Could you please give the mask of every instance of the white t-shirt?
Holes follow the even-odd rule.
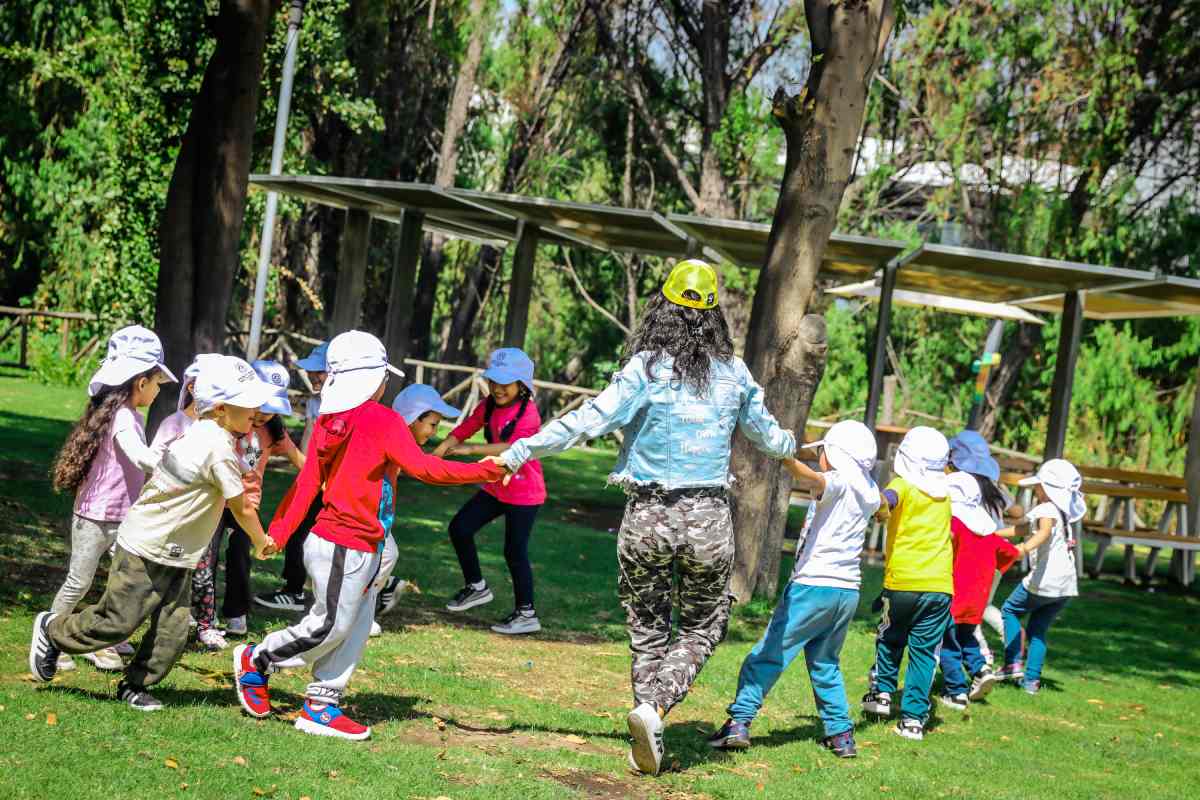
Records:
[[[180,438],[170,444],[162,460],[118,530],[117,543],[126,550],[152,562],[179,568],[194,569],[217,527],[227,500],[243,494],[242,467],[235,451],[233,436],[212,420],[196,421]]]
[[[1070,530],[1064,530],[1063,516],[1053,503],[1045,502],[1028,511],[1026,519],[1035,524],[1038,519],[1049,518],[1054,522],[1050,537],[1039,547],[1029,554],[1030,571],[1022,583],[1028,592],[1044,597],[1057,598],[1078,596],[1076,563],[1070,541]]]
[[[873,490],[874,497],[865,497],[853,490],[843,476],[834,470],[823,473],[826,483],[824,491],[816,501],[810,504],[804,527],[797,545],[792,581],[807,585],[858,590],[861,580],[860,556],[864,545],[866,528],[881,502],[878,490]]]

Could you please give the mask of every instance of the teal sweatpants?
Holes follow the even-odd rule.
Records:
[[[900,663],[907,646],[909,659],[905,677],[900,716],[925,722],[930,711],[930,694],[936,667],[936,651],[950,623],[951,595],[946,593],[897,591],[885,589],[881,597],[882,613],[876,639],[876,659],[873,671],[873,687],[875,691],[894,693],[898,685]]]

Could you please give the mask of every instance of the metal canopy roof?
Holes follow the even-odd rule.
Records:
[[[955,314],[1016,321],[1037,325],[1044,325],[1046,321],[1023,308],[1009,304],[991,303],[906,290],[895,289],[892,296],[892,305],[928,308]],[[875,280],[861,283],[849,284],[829,289],[828,294],[844,298],[858,298],[878,303],[882,289]]]
[[[516,240],[521,222],[537,225],[542,243],[681,258],[699,252],[714,260],[727,260],[742,267],[759,268],[764,261],[770,226],[757,223],[554,200],[432,186],[427,184],[320,176],[251,176],[252,185],[328,206],[363,209],[380,218],[395,222],[406,209],[425,214],[424,227],[442,234],[500,246]],[[1090,318],[1109,319],[1200,314],[1200,281],[1165,277],[1153,273],[960,247],[926,244],[916,254],[909,253],[897,274],[896,289],[987,303],[1005,303],[1039,311],[1060,312],[1064,292],[1086,291],[1085,314]],[[834,234],[828,243],[819,277],[838,285],[870,281],[887,261],[900,258],[910,248],[902,241]]]

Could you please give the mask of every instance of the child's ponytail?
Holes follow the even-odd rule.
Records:
[[[109,435],[109,429],[118,410],[129,403],[137,381],[157,370],[157,366],[150,370],[135,376],[119,386],[105,386],[94,396],[90,398],[82,416],[71,431],[55,459],[51,474],[53,490],[62,493],[75,493],[88,474],[105,437]]]
[[[518,421],[524,417],[531,398],[531,391],[522,384],[519,390],[520,406],[516,415],[506,423],[499,433],[498,441],[503,443],[509,441],[513,435]],[[485,402],[484,424],[483,429],[485,440],[488,444],[494,444],[497,437],[493,436],[490,425],[491,418],[496,407],[494,399],[489,396]]]

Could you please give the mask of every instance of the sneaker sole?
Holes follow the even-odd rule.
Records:
[[[732,737],[725,737],[724,739],[716,740],[709,740],[708,743],[711,748],[717,750],[744,750],[750,748],[750,742]]]
[[[286,611],[295,613],[304,612],[304,605],[288,604],[283,604],[272,602],[262,600],[258,598],[254,598],[254,604],[274,610]]]
[[[627,717],[627,725],[631,736],[633,740],[631,750],[632,756],[639,770],[646,774],[654,776],[658,774],[659,766],[655,761],[652,742],[652,736],[641,717],[633,711]]]
[[[370,738],[372,729],[368,728],[361,734],[352,734],[339,731],[327,726],[302,718],[297,718],[294,727],[298,730],[311,735],[339,738],[355,741],[361,741]]]
[[[143,706],[138,706],[128,703],[127,704],[130,708],[137,711],[147,713],[164,710],[164,706],[161,704],[147,707]]]
[[[867,713],[877,716],[886,718],[891,716],[891,710],[890,706],[885,708],[872,703],[864,703],[862,706],[862,710]]]
[[[491,626],[491,630],[497,634],[510,635],[522,635],[540,632],[542,629],[539,623],[538,625],[517,630],[513,629],[508,629],[498,625]]]
[[[901,738],[913,741],[923,741],[923,733],[917,734],[903,732],[897,728],[892,728],[891,732]]]
[[[490,590],[486,595],[464,604],[458,605],[446,604],[446,610],[453,612],[461,612],[490,603],[494,600],[494,596]]]
[[[997,679],[994,674],[980,679],[980,684],[975,690],[970,693],[969,698],[972,702],[984,699],[992,690],[995,686]]]
[[[235,678],[235,690],[239,703],[245,712],[257,719],[261,719],[270,716],[271,711],[263,712],[259,712],[253,709],[246,701],[242,692],[242,685],[240,681],[241,667],[241,657],[244,650],[249,646],[244,644],[234,648],[233,653],[233,674]]]
[[[37,654],[38,646],[43,634],[43,620],[53,612],[40,612],[35,618],[31,638],[28,661],[30,672],[36,682],[49,682],[57,672],[57,665],[54,673],[47,677],[42,676],[37,667]]]
[[[938,696],[939,703],[944,706],[953,710],[964,712],[967,710],[967,705],[963,705],[953,701]]]

